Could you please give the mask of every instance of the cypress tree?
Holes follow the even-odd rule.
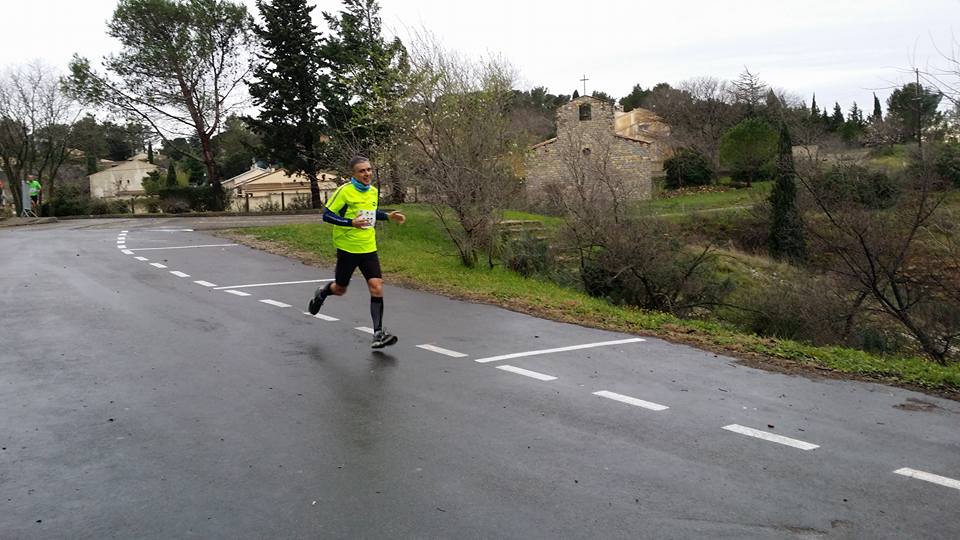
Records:
[[[797,203],[797,195],[794,165],[792,155],[792,142],[785,123],[781,122],[778,149],[778,158],[774,186],[769,198],[771,205],[771,226],[769,244],[771,256],[778,259],[791,261],[797,263],[806,259],[806,247],[803,224]]]
[[[817,105],[815,93],[814,92],[812,99],[811,111],[811,115],[814,119],[818,119],[820,115],[820,111]]]
[[[154,154],[152,146],[152,141],[148,141],[147,146],[147,152],[148,162],[151,164],[155,163],[154,162]]]
[[[882,121],[882,107],[880,101],[874,92],[873,96],[874,100],[873,114],[870,118],[871,121],[876,122]]]
[[[165,184],[168,187],[175,187],[178,185],[175,166],[173,160],[170,160],[167,171],[166,179]]]
[[[253,73],[255,79],[249,90],[255,105],[261,108],[260,117],[243,119],[260,136],[267,158],[272,162],[281,164],[289,173],[302,173],[309,179],[312,208],[320,208],[323,204],[317,180],[324,154],[324,140],[327,130],[320,95],[329,84],[329,77],[322,73],[323,65],[320,51],[321,37],[311,18],[313,7],[308,5],[306,0],[260,0],[256,2],[264,23],[255,27],[254,31],[261,43]]]

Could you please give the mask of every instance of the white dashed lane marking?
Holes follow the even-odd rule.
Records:
[[[314,283],[327,282],[335,281],[332,279],[318,279],[316,280],[288,281],[288,282],[259,283],[251,284],[237,285],[218,287],[218,289],[232,289],[249,288],[271,286],[295,284]]]
[[[133,252],[129,250],[125,249],[121,252],[127,255],[133,255]]]
[[[617,401],[655,411],[661,411],[669,409],[669,407],[655,403],[624,395],[604,390],[592,393],[595,395]]]
[[[216,287],[217,285],[206,281],[200,280],[196,281],[193,282],[197,284],[206,287]]]
[[[813,450],[820,447],[818,445],[758,430],[746,427],[736,424],[724,426],[723,429],[736,433],[796,448],[803,450]]]
[[[339,321],[339,319],[337,318],[326,315],[319,313],[315,315],[311,315],[309,312],[305,312],[302,314],[310,316],[314,318],[326,321],[333,322]]]
[[[950,478],[930,473],[909,468],[902,468],[893,472],[896,474],[929,482],[951,488],[960,490],[960,480]]]
[[[200,245],[178,246],[159,247],[143,248],[138,248],[132,250],[134,251],[161,250],[184,249],[200,248],[219,247],[225,247],[236,246],[239,244],[211,244],[209,245]]]
[[[370,334],[374,334],[375,333],[373,328],[367,327],[355,327],[355,330]]]
[[[185,278],[190,277],[190,275],[179,271],[170,271],[171,274],[181,278]]]
[[[243,297],[250,296],[250,294],[242,291],[230,290],[226,290],[222,292],[225,292],[234,295]]]
[[[290,304],[288,304],[270,299],[261,299],[260,302],[277,307],[285,308],[292,307]]]
[[[136,260],[145,262],[150,260],[148,258],[140,256],[138,256],[134,258],[136,259]]]
[[[458,352],[428,344],[421,344],[416,347],[426,350],[440,354],[452,357],[457,358],[467,357],[469,355],[462,353]]]
[[[557,377],[509,365],[499,365],[497,369],[521,375],[543,381],[552,381],[557,379]]]
[[[523,357],[570,351],[598,347],[641,342],[646,341],[641,338],[632,338],[629,339],[601,342],[549,349],[523,352],[477,359],[475,361],[480,363],[484,363],[504,360]]]
[[[150,265],[155,267],[158,268],[163,269],[167,268],[167,266],[159,263],[150,263]]]

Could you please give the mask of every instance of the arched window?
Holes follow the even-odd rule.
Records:
[[[579,117],[580,121],[591,120],[592,115],[591,114],[591,106],[588,104],[581,104],[579,107]]]

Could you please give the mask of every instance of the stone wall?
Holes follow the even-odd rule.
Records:
[[[570,177],[572,167],[590,170],[605,165],[610,174],[625,184],[633,197],[639,199],[649,199],[652,193],[652,178],[659,174],[662,163],[654,154],[650,144],[619,136],[614,131],[614,107],[611,103],[589,97],[581,97],[559,108],[557,112],[558,138],[536,145],[531,151],[525,163],[526,188],[529,199],[533,202],[541,199],[546,185],[563,182]],[[580,105],[589,105],[591,119],[580,120]]]

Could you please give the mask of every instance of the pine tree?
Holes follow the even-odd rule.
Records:
[[[167,172],[165,183],[166,187],[176,187],[178,184],[175,165],[173,160],[170,160],[168,167]]]
[[[575,89],[572,95],[572,99],[576,99],[580,97],[579,91]]]
[[[390,145],[402,107],[410,68],[406,49],[398,37],[389,42],[382,36],[382,23],[379,14],[380,8],[376,0],[343,0],[343,9],[337,15],[322,13],[330,31],[320,50],[325,67],[331,75],[330,84],[325,87],[321,99],[326,111],[325,116],[336,150],[332,157],[338,165],[351,156],[358,154],[369,155]]]
[[[155,163],[154,162],[154,154],[152,145],[152,141],[148,141],[147,146],[147,150],[148,162],[151,164]]]
[[[321,37],[312,21],[311,12],[314,8],[304,0],[258,0],[257,4],[264,22],[254,30],[262,45],[258,53],[259,62],[253,69],[255,80],[249,87],[253,101],[261,110],[259,117],[244,119],[254,132],[260,136],[267,157],[271,162],[281,164],[289,173],[303,173],[310,181],[311,207],[319,208],[323,205],[317,179],[324,157],[324,141],[328,131],[320,96],[329,85],[329,78],[322,73]]]
[[[830,120],[830,130],[835,132],[842,128],[845,122],[844,116],[841,108],[838,102],[835,102],[835,106],[833,112],[833,114]]]
[[[775,258],[799,263],[806,259],[806,246],[803,223],[797,204],[797,194],[794,165],[792,155],[792,142],[785,123],[781,122],[778,149],[778,158],[775,176],[775,183],[770,195],[771,211],[771,226],[769,244],[770,253]]]
[[[811,117],[817,120],[820,116],[820,111],[817,105],[815,92],[812,98],[811,113]]]
[[[882,113],[882,107],[880,101],[874,92],[873,97],[874,101],[873,112],[870,118],[870,122],[879,122],[883,120]]]

